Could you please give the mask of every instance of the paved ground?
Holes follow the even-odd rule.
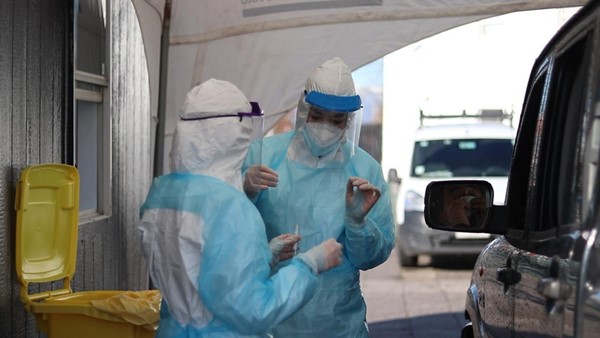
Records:
[[[466,291],[468,287],[472,268],[474,264],[474,257],[465,257],[457,259],[440,259],[432,261],[427,257],[421,258],[419,262],[421,266],[417,268],[404,268],[400,270],[395,250],[388,261],[381,266],[372,270],[361,273],[361,283],[365,299],[367,303],[367,318],[369,325],[371,338],[449,338],[460,337],[460,330],[466,322],[463,315]]]

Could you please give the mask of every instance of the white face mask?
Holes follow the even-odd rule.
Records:
[[[332,125],[328,123],[311,122],[307,122],[304,129],[304,136],[310,150],[316,156],[322,156],[327,154],[336,149],[343,135],[345,130]]]

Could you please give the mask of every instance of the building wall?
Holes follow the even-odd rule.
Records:
[[[68,26],[67,3],[61,0],[50,0],[46,1],[0,1],[0,122],[0,166],[1,170],[0,187],[0,337],[30,337],[37,336],[34,323],[28,316],[19,300],[19,285],[15,274],[14,249],[14,194],[20,171],[30,164],[46,162],[61,162],[63,154],[63,119],[68,108],[68,93],[65,86],[70,76],[66,66],[68,56],[65,52],[65,44],[69,35]]]
[[[47,162],[66,163],[71,136],[68,126],[72,120],[72,2],[61,0],[17,0],[0,2],[0,337],[32,337],[45,336],[37,331],[34,318],[28,314],[19,299],[19,285],[15,271],[14,224],[15,220],[14,203],[15,189],[21,170],[30,165]],[[148,283],[147,272],[141,258],[141,250],[136,231],[139,208],[144,199],[151,180],[148,84],[141,39],[134,12],[129,1],[113,1],[113,18],[112,111],[112,216],[99,221],[80,225],[79,232],[77,265],[73,283],[74,291],[113,289],[145,289]],[[30,287],[30,293],[55,288],[55,284]]]

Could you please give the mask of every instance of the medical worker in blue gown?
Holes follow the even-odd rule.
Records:
[[[252,105],[236,87],[228,82],[211,79],[191,89],[180,112],[170,155],[171,174],[156,178],[141,209],[142,219],[139,229],[142,233],[144,253],[148,262],[152,280],[163,295],[160,322],[156,337],[266,337],[269,330],[290,316],[310,300],[318,284],[317,274],[339,265],[341,258],[341,245],[333,239],[325,239],[288,261],[286,266],[274,274],[270,267],[280,259],[291,256],[290,249],[295,240],[286,243],[287,234],[267,242],[264,224],[257,210],[242,191],[241,165],[246,155],[253,127],[252,118],[262,116],[258,105]]]
[[[265,222],[269,239],[285,233],[298,232],[302,237],[298,250],[302,252],[328,238],[336,238],[343,246],[343,259],[339,266],[319,275],[316,294],[306,305],[274,330],[274,337],[334,337],[347,338],[367,337],[366,308],[359,282],[359,271],[374,268],[387,260],[394,245],[395,233],[388,190],[380,165],[367,153],[357,146],[360,123],[361,99],[356,93],[350,69],[339,57],[325,62],[311,73],[299,100],[295,130],[265,138],[262,143],[262,155],[251,146],[244,168],[245,174],[244,190],[258,208]],[[282,270],[290,265],[281,262]]]

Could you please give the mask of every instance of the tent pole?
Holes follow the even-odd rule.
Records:
[[[165,151],[164,147],[166,108],[166,94],[167,82],[168,60],[169,38],[170,27],[171,5],[172,0],[166,0],[165,4],[164,13],[163,25],[161,38],[159,79],[158,108],[158,122],[156,132],[156,136],[154,160],[154,177],[157,177],[163,174],[164,162],[164,155]]]

